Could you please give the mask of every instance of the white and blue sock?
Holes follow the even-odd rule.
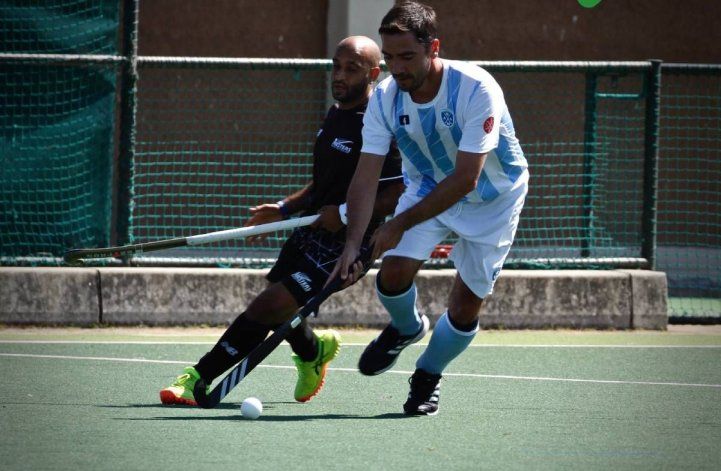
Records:
[[[399,294],[395,294],[391,295],[383,293],[379,283],[380,277],[376,277],[376,289],[379,300],[389,313],[391,320],[391,324],[404,336],[416,334],[422,326],[421,317],[416,308],[416,302],[417,292],[415,283],[411,284],[409,289]]]
[[[471,330],[466,331],[456,328],[451,322],[447,311],[440,318],[435,326],[428,346],[416,362],[416,367],[432,374],[441,374],[448,364],[467,348],[475,336],[478,331],[478,322],[476,322],[475,327],[471,326]]]

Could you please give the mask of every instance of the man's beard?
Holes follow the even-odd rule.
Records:
[[[351,87],[347,88],[343,91],[339,93],[332,91],[333,98],[341,103],[348,103],[353,102],[365,96],[366,90],[368,84],[364,82]]]
[[[416,90],[421,87],[424,82],[425,77],[417,78],[413,76],[408,75],[401,78],[401,80],[407,79],[411,78],[410,84],[405,86],[401,84],[398,78],[394,76],[397,85],[403,92],[410,93]]]

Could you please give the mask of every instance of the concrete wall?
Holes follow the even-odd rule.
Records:
[[[0,324],[37,324],[188,325],[197,324],[226,325],[265,287],[265,270],[233,269],[97,268],[0,268]],[[665,273],[636,270],[592,271],[540,271],[506,270],[499,279],[493,295],[486,300],[481,319],[481,327],[526,328],[561,328],[667,329],[667,290]],[[387,323],[387,315],[377,300],[373,286],[376,271],[372,270],[367,277],[345,291],[332,296],[321,307],[319,316],[313,323],[326,325],[379,327]],[[445,309],[446,300],[455,276],[455,270],[423,270],[418,277],[419,309],[435,322]]]

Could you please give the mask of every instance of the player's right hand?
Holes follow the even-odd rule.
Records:
[[[347,243],[343,252],[340,257],[339,257],[333,270],[329,276],[326,285],[338,274],[340,274],[341,279],[345,280],[342,286],[342,290],[359,280],[363,272],[363,264],[358,258],[360,254],[360,250]]]
[[[264,204],[249,208],[252,215],[245,223],[243,227],[265,224],[283,220],[283,215],[282,215],[278,204],[273,203],[271,204]],[[247,237],[246,240],[250,243],[255,243],[263,241],[270,235],[266,233]]]

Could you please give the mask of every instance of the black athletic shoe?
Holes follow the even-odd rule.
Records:
[[[422,326],[418,333],[407,336],[402,336],[397,329],[390,324],[381,332],[381,334],[368,345],[360,357],[358,366],[361,373],[368,376],[381,374],[389,369],[395,364],[400,353],[403,349],[409,345],[417,342],[425,336],[429,329],[429,321],[426,315],[421,315]]]
[[[442,376],[439,374],[431,374],[421,369],[417,369],[409,379],[410,389],[407,401],[403,406],[405,414],[410,415],[434,415],[438,413],[439,405],[439,396],[440,384]]]

